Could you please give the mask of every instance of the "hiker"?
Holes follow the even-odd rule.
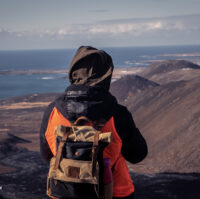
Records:
[[[84,116],[95,122],[100,122],[108,125],[112,129],[114,137],[110,145],[106,148],[104,156],[110,158],[113,176],[113,198],[121,198],[134,199],[134,187],[125,160],[131,163],[137,163],[143,160],[147,154],[147,146],[143,137],[133,121],[131,113],[127,109],[127,108],[117,103],[116,98],[109,93],[109,89],[111,81],[113,69],[114,68],[111,56],[104,51],[88,46],[81,46],[77,51],[73,59],[72,60],[68,74],[71,85],[54,101],[49,105],[44,114],[40,132],[40,148],[41,154],[45,160],[50,161],[51,157],[56,156],[56,138],[53,134],[54,129],[51,129],[50,123],[66,125],[62,122],[66,119],[73,122],[79,117]],[[59,117],[59,121],[51,119],[54,115],[54,118]]]

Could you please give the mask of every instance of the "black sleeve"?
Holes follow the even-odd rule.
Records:
[[[115,127],[119,135],[122,140],[122,154],[125,158],[128,161],[132,163],[137,163],[143,160],[146,156],[148,152],[147,145],[145,140],[136,126],[134,122],[131,114],[127,109],[126,107],[119,105],[117,105],[116,110],[115,108],[114,115]]]
[[[54,101],[53,103],[50,104],[45,111],[43,117],[40,130],[40,151],[41,155],[45,161],[46,160],[48,163],[50,160],[53,156],[53,155],[48,144],[46,139],[45,134],[48,124],[49,117],[55,105]]]

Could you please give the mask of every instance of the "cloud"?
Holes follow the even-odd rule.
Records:
[[[39,43],[51,43],[51,41],[54,41],[52,45],[62,45],[66,43],[72,45],[76,43],[81,44],[81,42],[90,43],[92,42],[96,44],[107,45],[113,46],[116,45],[138,45],[153,44],[158,45],[160,42],[160,45],[173,43],[173,44],[177,41],[179,43],[200,43],[199,37],[200,31],[200,15],[191,15],[187,16],[176,16],[159,18],[129,19],[122,19],[105,21],[101,21],[91,24],[74,24],[63,27],[50,29],[36,30],[28,30],[20,31],[0,28],[0,42],[3,42],[5,46],[11,41],[26,42],[26,45],[30,44],[31,42],[36,44]]]
[[[66,36],[78,35],[82,35],[109,34],[115,35],[126,34],[138,35],[143,34],[150,32],[163,31],[181,31],[185,30],[190,31],[200,29],[200,25],[199,23],[200,19],[200,15],[190,16],[167,17],[166,18],[134,19],[126,19],[107,21],[98,22],[93,24],[78,24],[70,25],[56,29],[48,29],[37,31],[21,31],[23,32],[2,29],[0,32],[2,31],[6,32],[10,34],[16,34],[21,36],[23,35],[30,36],[34,35],[53,36],[61,37]]]
[[[200,19],[200,15],[194,15],[196,16],[190,15],[192,16],[185,16],[171,17],[161,18],[139,19],[130,19],[116,20],[99,22],[94,24],[75,25],[62,28],[58,31],[59,36],[60,35],[75,35],[80,34],[80,33],[84,35],[87,34],[95,35],[96,34],[103,34],[101,35],[107,34],[116,35],[127,34],[131,34],[136,36],[139,35],[151,32],[162,31],[182,31],[186,30],[188,33],[188,31],[192,31],[198,29],[200,29],[200,25],[199,23]]]

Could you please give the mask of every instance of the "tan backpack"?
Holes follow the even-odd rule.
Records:
[[[57,199],[82,199],[94,199],[103,198],[102,168],[103,152],[104,148],[112,141],[112,132],[101,132],[100,130],[102,126],[98,126],[85,117],[79,117],[75,122],[71,124],[71,127],[63,126],[57,126],[54,133],[56,134],[57,138],[57,152],[56,156],[51,159],[47,182],[47,195],[52,198]]]

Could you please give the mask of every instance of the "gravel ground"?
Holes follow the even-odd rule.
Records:
[[[0,143],[1,149],[8,150],[5,156],[1,158],[0,163],[2,165],[16,168],[16,172],[4,174],[0,174],[0,199],[43,199],[47,198],[45,193],[46,185],[46,178],[48,170],[48,166],[41,158],[39,152],[28,151],[27,149],[23,148],[18,148],[14,145],[10,146],[5,143]],[[143,174],[131,173],[136,189],[135,194],[137,199],[200,199],[200,193],[199,189],[200,185],[200,174],[198,173],[182,174],[184,173],[171,173]]]

